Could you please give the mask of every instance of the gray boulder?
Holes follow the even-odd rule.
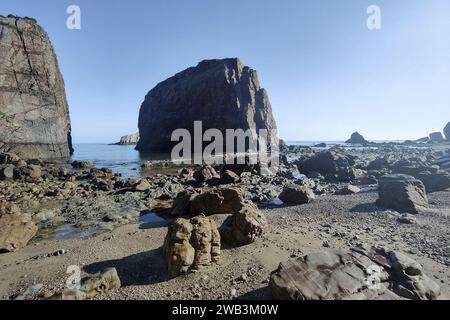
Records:
[[[177,129],[182,128],[189,130],[193,136],[194,121],[202,121],[204,131],[211,128],[219,129],[225,135],[225,129],[276,129],[276,124],[272,114],[271,106],[266,91],[260,87],[256,71],[242,64],[238,58],[218,60],[206,60],[201,62],[195,67],[191,67],[160,83],[147,94],[140,109],[139,118],[139,124],[140,139],[136,149],[143,152],[170,152],[177,143],[171,141],[172,132]]]
[[[284,204],[289,205],[299,205],[308,203],[312,202],[315,198],[314,192],[309,188],[305,186],[296,185],[292,184],[285,187],[281,193],[278,197]]]
[[[65,92],[65,87],[54,50],[46,32],[33,19],[10,16],[6,17],[0,16],[1,35],[0,40],[0,104],[0,151],[13,152],[24,159],[35,158],[43,159],[58,158],[67,158],[73,152],[71,138],[71,129],[69,113]]]
[[[298,168],[301,173],[308,175],[311,173],[319,173],[325,176],[329,176],[340,181],[352,181],[356,176],[353,167],[355,163],[355,158],[352,156],[344,154],[335,150],[328,150],[319,152],[308,158],[296,162]]]
[[[400,174],[392,174],[390,175],[382,176],[379,180],[379,198],[377,201],[377,205],[386,208],[395,210],[402,213],[412,213],[416,214],[423,210],[428,204],[428,200],[423,182],[411,176]]]
[[[443,134],[440,132],[432,132],[434,133],[430,133],[430,138],[429,142],[439,143],[444,141],[445,140]]]

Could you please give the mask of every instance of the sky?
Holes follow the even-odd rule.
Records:
[[[239,57],[243,63],[257,70],[261,85],[267,89],[281,138],[290,141],[344,140],[357,130],[369,140],[415,139],[443,129],[450,120],[450,0],[215,0],[109,0],[0,0],[0,13],[34,17],[48,33],[56,52],[65,82],[72,123],[73,142],[115,142],[124,134],[137,132],[138,113],[145,96],[155,85],[176,73],[205,59]],[[68,5],[78,5],[81,10],[81,30],[69,30],[66,26]],[[369,5],[378,5],[381,11],[381,30],[368,30],[366,23]]]

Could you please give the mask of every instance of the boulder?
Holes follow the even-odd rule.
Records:
[[[1,35],[0,40],[0,75],[0,147],[0,151],[12,152],[25,159],[34,158],[44,159],[61,158],[68,158],[73,152],[71,138],[71,126],[63,79],[59,69],[58,62],[54,50],[47,34],[33,19],[10,16],[6,17],[0,16]]]
[[[362,135],[357,132],[354,132],[351,136],[351,138],[350,139],[346,141],[346,143],[351,144],[366,144],[368,143]]]
[[[0,180],[3,180],[12,179],[14,175],[14,166],[12,165],[0,165]]]
[[[450,141],[450,122],[448,123],[447,124],[443,131],[444,131],[444,134],[447,141]]]
[[[30,216],[20,212],[19,208],[12,203],[2,200],[0,203],[0,253],[13,252],[21,248],[26,246],[29,241],[36,235],[38,228],[33,222]]]
[[[163,249],[167,262],[168,270],[171,277],[175,277],[184,274],[194,269],[199,269],[219,260],[221,244],[220,235],[218,230],[214,221],[202,215],[189,219],[179,218],[169,226],[167,234],[165,238]]]
[[[179,217],[190,214],[190,203],[198,194],[194,192],[190,191],[183,191],[178,194],[177,195],[172,205],[170,214],[175,217]]]
[[[240,179],[240,178],[237,174],[230,170],[225,170],[221,175],[220,179],[220,183],[223,184],[228,184],[237,183]]]
[[[134,134],[126,135],[121,137],[119,141],[120,142],[115,143],[115,145],[136,145],[138,142],[140,137],[138,132]]]
[[[189,207],[190,214],[202,214],[206,215],[221,214],[232,214],[238,212],[242,209],[243,205],[243,198],[241,194],[238,190],[230,188],[223,188],[221,189],[215,189],[196,196],[191,201]]]
[[[314,192],[309,188],[305,186],[296,185],[292,184],[287,186],[286,186],[278,197],[284,204],[289,205],[299,205],[308,203],[314,200],[315,198]]]
[[[74,169],[88,169],[93,168],[96,166],[90,161],[79,161],[75,160],[74,162],[73,160],[71,164]]]
[[[300,258],[281,263],[279,267],[271,274],[269,285],[274,299],[289,300],[397,300],[402,298],[411,299],[434,300],[440,296],[440,289],[438,285],[424,274],[422,266],[402,253],[373,248],[368,251],[358,249],[348,252],[339,251],[328,249],[324,251],[310,254]]]
[[[108,268],[96,275],[90,276],[84,279],[79,289],[72,289],[74,290],[67,289],[63,290],[62,293],[56,295],[49,299],[56,300],[84,300],[96,298],[98,295],[106,293],[115,290],[120,289],[121,285],[121,282],[116,269],[114,268]]]
[[[443,142],[445,140],[442,133],[440,132],[432,132],[434,133],[430,133],[430,138],[429,142],[433,142],[438,143]]]
[[[358,193],[362,190],[360,188],[352,185],[348,185],[340,189],[335,192],[336,195],[349,195]]]
[[[219,175],[213,167],[209,165],[206,165],[194,171],[193,175],[193,179],[194,177],[196,183],[199,184],[206,182],[213,179],[219,179],[220,177]]]
[[[254,242],[257,238],[261,236],[267,227],[268,223],[263,213],[253,204],[246,204],[241,210],[225,220],[220,229],[220,233],[222,237],[223,242],[233,246],[240,246],[247,245]]]
[[[256,71],[242,64],[236,57],[232,59],[210,60],[201,61],[196,67],[191,67],[160,83],[147,94],[140,110],[138,123],[140,136],[136,149],[143,152],[171,152],[173,147],[179,143],[171,141],[171,136],[174,130],[181,128],[187,129],[194,137],[194,121],[202,121],[202,127],[203,131],[213,128],[221,131],[225,137],[225,129],[241,129],[245,130],[276,129],[275,121],[273,117],[270,103],[266,91],[260,87]]]
[[[400,174],[393,174],[389,175],[383,176],[379,179],[379,198],[377,201],[377,205],[386,208],[395,210],[401,213],[412,213],[416,214],[423,210],[428,204],[428,200],[423,183],[419,180],[411,176]]]
[[[332,176],[336,179],[343,181],[349,181],[355,179],[355,173],[352,167],[355,163],[354,157],[350,156],[334,150],[326,150],[317,153],[307,159],[303,159],[297,162],[296,163],[301,173],[308,175],[313,172],[325,175]]]
[[[415,177],[423,182],[425,189],[427,193],[431,192],[442,191],[450,188],[450,173],[445,172],[441,171],[434,173],[428,171],[418,173]]]
[[[148,191],[151,187],[151,185],[147,179],[139,179],[134,183],[133,188],[134,191],[143,192]]]

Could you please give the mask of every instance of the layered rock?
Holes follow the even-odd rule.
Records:
[[[140,141],[135,149],[145,152],[170,152],[177,142],[171,142],[172,131],[181,128],[187,129],[194,137],[194,121],[203,121],[203,131],[212,128],[220,130],[225,137],[225,129],[255,129],[277,129],[272,113],[270,102],[266,91],[260,87],[256,71],[242,64],[237,58],[218,60],[206,60],[201,62],[195,67],[191,67],[160,83],[147,94],[140,110],[139,123]]]
[[[189,270],[202,268],[209,265],[213,262],[217,262],[220,256],[221,241],[219,232],[214,221],[208,218],[203,215],[199,215],[189,220],[181,218],[178,218],[174,223],[170,225],[165,240],[163,250],[167,261],[168,271],[172,277],[187,273]]]
[[[126,135],[121,137],[119,142],[115,143],[115,145],[136,145],[138,142],[140,138],[139,133],[135,133],[135,134]]]
[[[368,143],[362,135],[357,132],[354,132],[351,136],[351,138],[350,139],[346,141],[346,143],[351,144],[366,144]]]
[[[27,244],[36,234],[38,229],[31,219],[29,215],[20,212],[19,208],[15,205],[6,201],[0,201],[0,253],[13,252],[27,245]]]
[[[65,87],[54,50],[47,34],[33,19],[10,16],[6,17],[0,16],[0,147],[0,151],[12,152],[23,158],[36,158],[43,159],[68,157],[72,153],[71,130],[69,112],[65,92]]]
[[[330,250],[310,254],[295,260],[291,260],[281,263],[278,269],[272,272],[269,285],[274,299],[291,300],[342,300],[346,299],[357,300],[388,300],[409,299],[432,300],[440,298],[440,286],[423,273],[422,266],[401,252],[389,251],[382,249],[370,249],[370,251],[359,250],[351,252],[346,252]]]
[[[402,174],[392,174],[390,175],[382,176],[379,180],[379,198],[377,201],[377,205],[387,208],[395,210],[402,213],[408,212],[417,214],[418,213],[428,206],[428,200],[424,185],[420,180],[414,178],[414,177]]]

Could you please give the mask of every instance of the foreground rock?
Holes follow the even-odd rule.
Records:
[[[140,138],[139,133],[135,133],[135,134],[126,135],[121,137],[119,141],[120,142],[115,143],[115,145],[136,145],[138,142]]]
[[[331,250],[310,254],[296,260],[291,260],[281,263],[278,269],[272,273],[269,285],[274,299],[291,300],[340,300],[345,299],[360,300],[364,299],[395,300],[404,298],[409,299],[434,300],[440,296],[440,288],[437,284],[424,274],[421,265],[400,252],[388,252],[372,249],[368,252],[343,252]]]
[[[204,131],[211,128],[217,128],[225,135],[225,129],[270,129],[275,129],[276,125],[273,117],[270,103],[266,91],[260,87],[256,71],[244,65],[237,59],[225,59],[221,60],[206,60],[201,62],[195,67],[191,67],[160,83],[148,93],[141,107],[139,117],[139,131],[141,137],[136,149],[145,152],[170,152],[176,143],[171,141],[172,132],[179,128],[184,128],[190,131],[193,137],[194,121],[202,121]]]
[[[116,269],[114,268],[108,268],[103,271],[98,275],[91,276],[84,280],[81,285],[80,289],[71,290],[65,289],[62,293],[50,298],[50,299],[61,300],[83,300],[92,299],[100,295],[108,292],[114,290],[120,289],[121,285],[121,282]]]
[[[0,40],[0,56],[2,57],[0,65],[0,112],[0,151],[13,152],[25,159],[34,158],[43,159],[68,157],[72,152],[71,131],[70,120],[63,79],[59,69],[57,58],[47,34],[33,19],[10,16],[6,17],[0,16],[1,35]]]
[[[367,144],[368,142],[362,135],[357,132],[354,132],[351,136],[351,138],[350,139],[346,141],[346,143],[351,144]]]
[[[11,203],[4,201],[0,201],[0,253],[12,252],[26,246],[29,241],[36,235],[38,228],[32,221],[29,215],[21,213],[18,207]]]
[[[289,205],[299,205],[308,203],[314,200],[315,196],[313,191],[307,187],[293,184],[285,187],[282,192],[278,197],[284,204]]]
[[[253,204],[246,204],[240,211],[234,214],[226,220],[219,230],[222,237],[223,241],[233,246],[238,246],[247,245],[254,242],[257,238],[261,236],[267,227],[268,223],[263,213]]]
[[[167,261],[168,271],[172,277],[184,274],[193,269],[200,269],[211,264],[211,262],[217,262],[220,256],[221,240],[219,232],[214,221],[202,215],[189,219],[178,218],[174,223],[170,225],[165,240],[163,250]]]
[[[411,176],[400,174],[385,175],[379,179],[379,198],[377,201],[377,205],[387,208],[395,210],[402,213],[418,213],[426,208],[428,204],[428,200],[423,183]]]

